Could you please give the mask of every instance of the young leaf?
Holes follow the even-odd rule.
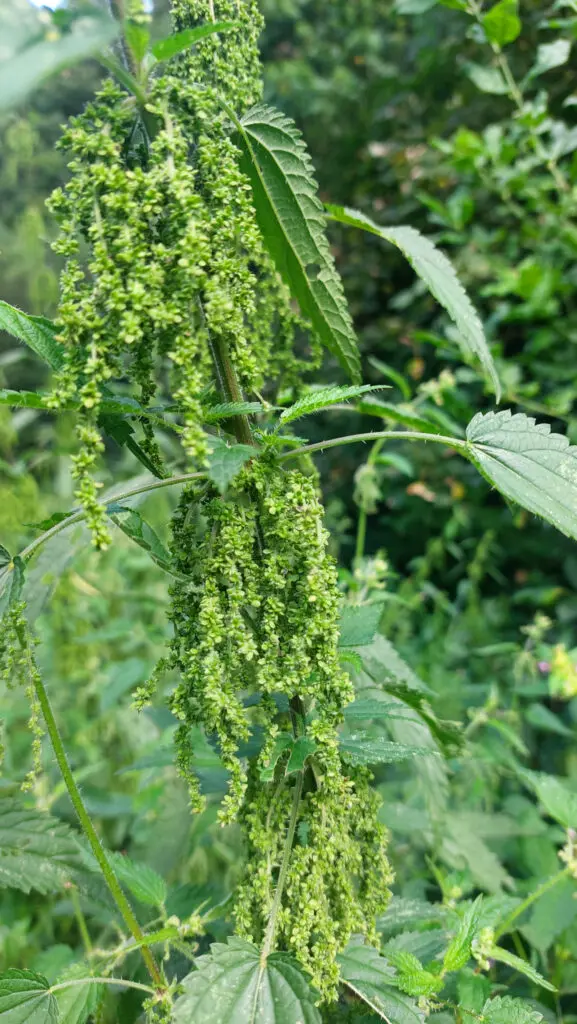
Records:
[[[489,955],[491,959],[503,963],[521,973],[533,982],[551,992],[555,992],[556,988],[539,973],[531,964],[505,949],[497,946],[493,946],[490,951]]]
[[[33,890],[43,895],[62,890],[76,870],[83,870],[83,861],[75,835],[69,827],[50,815],[22,808],[14,800],[3,798],[0,802],[0,887],[18,888],[27,894]]]
[[[393,948],[390,942],[386,949],[387,958],[396,968],[398,972],[397,981],[398,986],[409,995],[431,997],[443,987],[444,981],[439,975],[435,975],[425,969],[416,955],[406,950]]]
[[[131,539],[150,554],[153,561],[160,567],[168,572],[172,571],[170,555],[155,532],[143,518],[139,512],[134,509],[123,506],[115,502],[106,505],[106,511],[111,520]]]
[[[340,634],[339,647],[354,647],[365,646],[371,643],[375,637],[382,614],[382,604],[351,605],[347,604],[343,607],[340,622]]]
[[[104,992],[104,986],[95,984],[89,977],[89,969],[85,963],[75,963],[65,973],[58,978],[58,984],[64,984],[69,981],[77,983],[64,988],[58,988],[55,993],[60,1015],[59,1024],[84,1024],[95,1016]],[[86,984],[78,984],[81,980],[86,980]]]
[[[12,968],[0,975],[0,1024],[60,1024],[57,1001],[50,990],[49,984],[46,978],[28,970],[20,970]]]
[[[178,54],[189,49],[202,39],[219,32],[227,32],[239,27],[239,22],[225,22],[208,23],[179,32],[155,42],[151,49],[154,57],[159,61],[165,61]]]
[[[291,957],[283,953],[271,953],[262,963],[259,949],[249,942],[236,938],[229,938],[227,945],[219,943],[212,945],[210,954],[196,959],[197,968],[183,980],[184,993],[176,1002],[173,1009],[173,1024],[189,1024],[206,1020],[214,1024],[310,1024],[321,1024],[321,1017],[315,1005],[316,996],[299,966]]]
[[[488,41],[499,46],[503,46],[514,41],[520,35],[522,24],[518,14],[518,0],[500,0],[483,18],[483,25]]]
[[[249,459],[255,456],[255,448],[249,445],[239,444],[229,445],[220,438],[213,437],[211,441],[211,451],[209,455],[209,461],[208,476],[221,493],[225,493],[229,485]]]
[[[276,736],[274,745],[266,765],[260,772],[260,778],[264,781],[268,782],[273,781],[276,767],[280,758],[284,752],[293,746],[294,739],[290,733],[281,732]]]
[[[405,745],[390,741],[382,737],[370,738],[363,734],[340,737],[340,748],[343,759],[356,766],[360,765],[387,764],[399,763],[418,756],[430,756],[432,752],[430,749]]]
[[[482,895],[466,909],[458,928],[445,953],[443,967],[445,971],[457,971],[466,965],[471,956],[471,945],[479,928],[481,912]]]
[[[238,141],[242,154],[242,166],[251,183],[256,214],[263,239],[279,272],[324,345],[335,355],[353,382],[359,382],[360,364],[357,341],[340,278],[336,269],[325,233],[326,217],[317,195],[317,186],[311,161],[301,136],[292,121],[271,107],[261,105],[252,109],[240,121],[230,109],[226,108],[238,131]]]
[[[446,310],[456,326],[467,352],[477,358],[491,381],[497,400],[500,400],[501,389],[495,366],[486,341],[482,324],[450,261],[430,240],[411,227],[382,227],[361,213],[347,208],[328,206],[330,219],[368,231],[393,244],[403,253],[435,298]]]
[[[564,64],[568,61],[571,49],[571,42],[567,39],[560,38],[550,43],[545,43],[538,46],[536,60],[527,77],[531,79],[536,77]]]
[[[493,998],[485,1003],[482,1012],[482,1019],[485,1024],[540,1024],[544,1019],[541,1013],[535,1010],[522,1001],[506,996]]]
[[[464,70],[473,83],[481,92],[492,95],[506,95],[509,91],[509,87],[502,73],[499,68],[479,64],[472,62],[466,62],[464,65]]]
[[[549,424],[537,424],[533,418],[505,410],[497,413],[477,414],[467,427],[468,455],[483,475],[506,497],[546,520],[567,535],[577,539],[577,447],[571,445],[566,437],[552,432]]]
[[[163,906],[167,897],[167,887],[163,878],[149,866],[134,862],[124,855],[117,853],[109,853],[108,855],[121,882],[130,890],[137,900],[144,904],[159,907]]]
[[[53,322],[46,318],[29,315],[5,302],[0,299],[0,328],[19,340],[23,342],[54,370],[60,369],[64,362],[64,348],[55,338],[56,328]]]
[[[395,1024],[422,1024],[426,1016],[409,997],[396,991],[395,972],[389,963],[373,948],[356,939],[351,941],[343,953],[339,955],[338,960],[343,984],[377,1014],[380,1019]]]
[[[280,423],[284,425],[298,419],[336,404],[342,403],[366,393],[382,389],[386,386],[381,385],[373,386],[369,385],[343,386],[342,387],[334,386],[314,390],[305,395],[289,408],[284,410],[280,417]]]
[[[221,403],[208,407],[205,411],[205,419],[207,423],[216,423],[222,420],[241,415],[252,415],[263,411],[263,405],[259,402],[228,402],[226,403]]]
[[[92,13],[73,21],[69,31],[59,34],[53,30],[40,42],[34,41],[3,63],[0,72],[0,109],[7,109],[23,101],[34,88],[47,77],[107,47],[118,34],[119,27],[115,20],[102,14]]]

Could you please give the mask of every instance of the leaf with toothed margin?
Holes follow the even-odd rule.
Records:
[[[396,972],[384,957],[380,955],[376,949],[355,938],[338,958],[342,981],[345,986],[377,1014],[380,1019],[391,1024],[423,1024],[425,1017],[424,1011],[420,1010],[412,998],[396,990]]]
[[[208,476],[220,492],[224,493],[248,460],[256,455],[256,449],[250,445],[240,444],[228,444],[220,438],[213,436],[210,440],[210,447],[208,471]]]
[[[577,446],[572,446],[565,436],[552,432],[549,424],[537,423],[535,419],[520,413],[512,414],[509,409],[497,413],[477,414],[469,424],[466,433],[468,456],[485,478],[507,498],[550,523],[563,533],[577,540]]]
[[[44,976],[28,970],[20,970],[12,968],[0,975],[0,1024],[59,1024],[60,1016],[55,996],[51,992],[48,980]]]

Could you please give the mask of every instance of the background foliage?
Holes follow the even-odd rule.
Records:
[[[399,444],[376,451],[355,447],[326,453],[319,464],[344,589],[382,600],[381,642],[394,641],[440,718],[462,723],[467,742],[445,761],[435,755],[378,771],[396,876],[394,903],[381,922],[386,951],[413,953],[428,965],[445,946],[457,909],[482,892],[486,927],[501,921],[503,945],[554,983],[554,994],[498,961],[491,968],[492,987],[468,968],[459,973],[449,996],[466,1010],[434,1013],[436,1024],[476,1019],[491,992],[528,998],[546,1021],[577,1021],[577,905],[574,881],[565,877],[516,919],[514,910],[561,868],[557,855],[566,827],[577,827],[575,731],[577,720],[577,556],[571,541],[493,495],[468,463],[429,447]],[[473,2],[417,0],[263,0],[268,25],[263,44],[268,99],[298,121],[312,152],[324,200],[356,207],[383,224],[409,223],[435,238],[450,255],[480,311],[500,370],[506,404],[534,413],[577,441],[577,305],[576,297],[577,101],[570,51],[577,34],[575,2],[510,4],[485,38]],[[240,846],[234,829],[217,828],[215,802],[193,820],[171,766],[171,717],[159,708],[137,716],[130,708],[130,692],[145,680],[166,640],[167,575],[120,531],[105,556],[89,552],[81,529],[55,544],[36,562],[34,593],[41,662],[85,799],[109,846],[168,878],[168,889],[141,901],[143,921],[218,907],[238,878]],[[475,412],[492,404],[477,373],[463,364],[456,333],[396,250],[376,238],[333,225],[332,240],[362,343],[364,379],[392,386],[378,415],[388,424],[415,415],[460,434]],[[81,108],[102,73],[90,60],[46,82],[27,105],[2,115],[0,157],[0,273],[3,298],[34,313],[54,313],[58,262],[47,246],[55,230],[42,204],[65,171],[54,145],[62,120]],[[0,538],[15,551],[33,536],[32,525],[73,504],[68,458],[74,443],[74,420],[54,420],[39,410],[0,408]],[[53,980],[82,956],[84,917],[103,945],[114,941],[115,921],[101,891],[80,895],[55,880],[39,893],[6,887],[0,894],[0,967],[31,967]],[[14,795],[29,766],[28,706],[23,694],[2,695],[5,753],[2,795]],[[0,384],[11,389],[45,384],[39,363],[4,335],[0,359]],[[374,409],[361,404],[306,421],[309,438],[379,428]],[[49,751],[28,805],[74,820]],[[111,445],[107,453],[108,480],[133,480],[140,469],[130,454]],[[128,991],[102,1004],[99,1020],[136,1020],[138,1000]],[[390,722],[391,740],[425,745],[432,741],[424,727],[401,719]],[[165,492],[146,501],[146,518],[162,535],[172,500]],[[223,773],[209,748],[199,766],[209,792],[220,793]],[[224,916],[214,910],[201,949],[227,934]],[[352,1005],[345,999],[334,1019],[346,1020]],[[155,14],[160,34],[167,14],[159,3]],[[335,379],[337,368],[325,365],[322,380]],[[357,680],[371,698],[370,679]],[[134,955],[123,969],[137,972]]]

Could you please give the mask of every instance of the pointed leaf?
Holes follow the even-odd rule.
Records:
[[[344,606],[341,613],[339,647],[353,647],[366,646],[372,642],[376,634],[383,610],[381,604],[352,605],[348,604]]]
[[[321,1024],[321,1017],[315,1005],[316,997],[301,969],[291,957],[282,953],[272,953],[261,963],[261,953],[255,945],[233,937],[226,944],[214,944],[209,955],[203,956],[196,961],[198,969],[187,976],[183,981],[184,993],[175,1003],[173,1011],[173,1024],[241,1024]]]
[[[130,538],[149,553],[154,562],[166,571],[171,572],[171,556],[153,529],[143,518],[139,512],[134,509],[123,506],[115,502],[106,505],[106,511],[111,520]]]
[[[500,0],[482,19],[484,29],[489,42],[502,46],[512,42],[520,35],[522,24],[518,14],[518,0]]]
[[[59,1024],[84,1024],[95,1015],[104,993],[104,986],[95,984],[89,975],[89,969],[86,964],[81,963],[72,965],[63,975],[58,978],[58,985],[73,981],[78,983],[61,989],[59,987],[55,993],[60,1014]],[[86,984],[78,984],[81,980],[86,980]]]
[[[0,389],[0,405],[8,406],[12,408],[26,408],[45,409],[47,406],[47,396],[35,392],[25,391],[19,391]]]
[[[29,315],[5,302],[0,299],[0,328],[19,340],[23,342],[54,370],[60,369],[64,362],[64,347],[55,340],[56,327],[54,323],[46,318]]]
[[[394,970],[385,958],[380,955],[377,950],[355,939],[338,958],[343,984],[377,1014],[379,1018],[391,1024],[421,1024],[425,1019],[424,1011],[420,1010],[411,998],[395,990],[396,983]]]
[[[147,865],[134,862],[124,855],[117,853],[109,853],[109,857],[120,880],[141,903],[152,906],[163,907],[167,897],[167,887],[163,878],[153,869]]]
[[[59,1015],[56,999],[51,993],[47,979],[43,976],[27,970],[10,969],[0,976],[0,1024],[59,1024]]]
[[[524,975],[537,985],[551,992],[555,992],[556,988],[539,973],[531,964],[505,949],[497,946],[493,946],[490,951],[489,955],[491,959],[507,965]]]
[[[343,712],[346,721],[353,721],[372,720],[380,718],[395,718],[412,719],[410,711],[400,708],[398,702],[382,701],[375,698],[367,698],[365,699],[357,699],[345,707]]]
[[[480,922],[483,897],[478,897],[465,911],[461,920],[459,926],[446,951],[443,962],[444,971],[457,971],[466,965],[471,956],[471,945],[480,926]]]
[[[363,733],[355,735],[340,737],[340,748],[343,759],[354,765],[388,764],[399,763],[418,756],[430,756],[432,752],[429,748],[404,745],[388,740],[383,737],[370,739]]]
[[[220,492],[224,493],[247,461],[256,454],[256,449],[249,445],[239,444],[229,445],[220,438],[211,438],[211,451],[209,455],[209,461],[208,476]]]
[[[550,43],[545,43],[538,46],[536,60],[527,77],[532,78],[536,77],[564,64],[568,61],[571,49],[571,40],[560,38]]]
[[[260,778],[264,781],[268,782],[273,781],[276,767],[280,758],[284,752],[293,746],[294,739],[291,733],[282,732],[276,736],[274,745],[265,767],[260,770]]]
[[[343,386],[332,386],[314,390],[305,395],[289,408],[284,410],[281,415],[280,421],[283,425],[336,404],[342,403],[366,393],[384,389],[384,385],[373,386],[369,385]]]
[[[227,32],[239,27],[239,23],[234,21],[224,21],[213,23],[207,23],[197,27],[184,30],[155,42],[151,49],[154,56],[158,61],[168,60],[172,57],[189,49],[202,39],[219,32]]]
[[[216,423],[222,420],[236,416],[243,415],[252,415],[263,411],[263,405],[259,402],[229,402],[225,403],[221,403],[208,407],[205,411],[205,421],[208,423]]]
[[[314,740],[306,736],[302,736],[294,741],[288,762],[286,768],[286,774],[288,775],[294,772],[302,771],[306,762],[307,758],[313,754],[317,746]]]
[[[354,383],[360,378],[358,345],[343,289],[325,234],[326,217],[318,196],[313,167],[302,138],[292,121],[271,107],[262,105],[252,109],[239,121],[230,109],[226,108],[238,131],[238,143],[243,154],[242,165],[251,182],[256,213],[263,239],[279,272],[322,342],[337,358]]]
[[[549,424],[537,424],[534,418],[504,410],[497,413],[477,414],[467,427],[468,454],[471,459],[486,478],[506,497],[546,520],[567,535],[577,539],[577,447],[570,445],[568,439],[560,434],[552,433]]]
[[[477,358],[491,381],[496,397],[500,400],[500,385],[495,366],[486,341],[482,324],[450,261],[430,240],[411,227],[382,227],[361,213],[346,208],[329,206],[328,211],[332,219],[370,232],[395,245],[405,256],[436,299],[446,310],[456,325],[466,351]]]

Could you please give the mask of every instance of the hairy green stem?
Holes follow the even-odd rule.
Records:
[[[377,431],[344,436],[307,445],[283,453],[279,456],[283,460],[343,445],[362,442],[372,442],[380,439],[387,440],[430,441],[448,446],[468,455],[468,446],[466,442],[460,439],[415,431]]]
[[[261,963],[265,962],[273,948],[275,939],[278,916],[280,909],[293,846],[304,780],[304,774],[301,770],[297,776],[293,792],[293,799],[291,813],[284,848],[282,861],[280,867],[274,899],[264,939],[261,957]]]
[[[222,338],[212,339],[209,334],[209,345],[220,391],[224,401],[238,403],[243,401],[243,395],[224,342]],[[237,415],[230,418],[231,425],[238,442],[247,445],[254,445],[254,440],[247,415]]]
[[[85,951],[88,956],[92,953],[92,944],[86,921],[80,902],[79,896],[76,887],[72,884],[69,889],[72,904]]]
[[[365,549],[368,513],[365,508],[360,507],[358,520],[354,562],[354,566],[359,565],[364,555]],[[377,457],[385,442],[385,438],[382,438],[375,442],[366,464],[370,466],[374,465]]]
[[[81,979],[76,979],[52,985],[49,991],[53,993],[73,987],[77,987],[92,984],[99,984],[115,986],[120,986],[135,989],[153,995],[157,994],[156,990],[146,985],[126,979],[121,979],[101,977],[89,977]]]
[[[507,932],[511,930],[511,925],[534,903],[563,880],[571,876],[570,869],[566,868],[545,881],[542,885],[529,894],[523,902],[511,912],[500,927],[495,934],[495,943]]]
[[[46,725],[56,760],[78,819],[114,901],[128,929],[136,942],[141,943],[145,937],[130,905],[124,893],[84,804],[70,767],[64,746],[45,686],[33,663],[28,638],[25,642],[30,669],[30,676]],[[141,954],[152,980],[157,989],[165,988],[163,977],[150,950],[144,945],[141,949]]]

